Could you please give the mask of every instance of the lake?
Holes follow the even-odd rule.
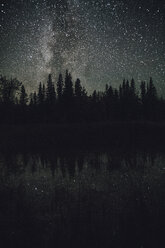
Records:
[[[0,247],[28,247],[32,248],[63,247],[100,247],[104,248],[137,247],[141,248],[150,247],[165,247],[165,242],[164,238],[165,230],[165,154],[162,150],[148,149],[137,149],[129,147],[119,148],[111,148],[102,149],[73,149],[57,150],[52,148],[40,151],[20,151],[14,152],[4,151],[0,153]]]

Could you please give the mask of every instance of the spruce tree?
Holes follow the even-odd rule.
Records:
[[[64,98],[67,100],[71,100],[73,97],[73,85],[72,78],[70,72],[69,74],[67,69],[66,71],[65,81],[64,90]]]
[[[38,99],[38,103],[39,105],[43,104],[44,100],[43,89],[41,82],[40,81],[38,92],[38,96],[37,97]]]
[[[56,95],[54,85],[52,81],[52,77],[51,74],[49,74],[47,83],[46,94],[46,98],[47,104],[52,105],[54,104],[56,99]]]
[[[26,104],[28,101],[27,93],[26,93],[24,85],[22,85],[21,88],[20,102],[21,105],[26,105]]]
[[[82,94],[82,88],[81,83],[79,78],[78,78],[75,83],[75,95],[77,98],[81,98]]]
[[[140,86],[141,92],[141,100],[143,104],[144,104],[146,96],[146,85],[144,81],[142,81]]]
[[[58,100],[61,100],[63,92],[63,80],[62,75],[60,72],[59,77],[57,83],[57,92]]]

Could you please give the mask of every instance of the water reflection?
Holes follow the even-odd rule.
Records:
[[[29,152],[9,154],[5,153],[0,154],[0,238],[1,246],[6,247],[67,247],[101,247],[162,247],[164,230],[164,224],[165,216],[164,212],[165,202],[165,155],[160,153],[154,153],[138,151],[127,151],[121,152],[112,151],[104,152],[97,151],[93,152],[76,151],[68,152],[44,151],[41,153],[35,153]]]

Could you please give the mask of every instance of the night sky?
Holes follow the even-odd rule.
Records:
[[[16,77],[24,83],[26,87],[30,90],[36,89],[40,81],[45,82],[49,73],[52,73],[55,82],[59,73],[63,73],[67,69],[71,72],[74,80],[78,77],[89,92],[94,89],[104,89],[106,83],[110,83],[116,87],[122,82],[123,78],[130,79],[134,77],[136,81],[147,80],[152,76],[156,86],[161,94],[165,95],[165,1],[155,0],[138,1],[130,0],[53,0],[0,0],[0,73],[9,77]]]

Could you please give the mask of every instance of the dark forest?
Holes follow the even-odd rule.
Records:
[[[130,82],[124,79],[121,85],[116,89],[109,85],[106,85],[104,91],[100,91],[94,90],[92,94],[88,95],[87,91],[82,85],[79,78],[74,84],[71,75],[67,70],[66,72],[65,78],[60,74],[57,83],[53,82],[51,74],[48,75],[48,79],[46,84],[39,83],[37,92],[32,93],[28,96],[24,85],[16,79],[12,79],[8,80],[5,76],[0,76],[0,124],[15,124],[38,123],[73,123],[119,121],[150,121],[161,122],[165,120],[165,100],[157,95],[157,90],[151,77],[148,83],[143,81],[140,83],[140,87],[136,85],[133,78]]]

